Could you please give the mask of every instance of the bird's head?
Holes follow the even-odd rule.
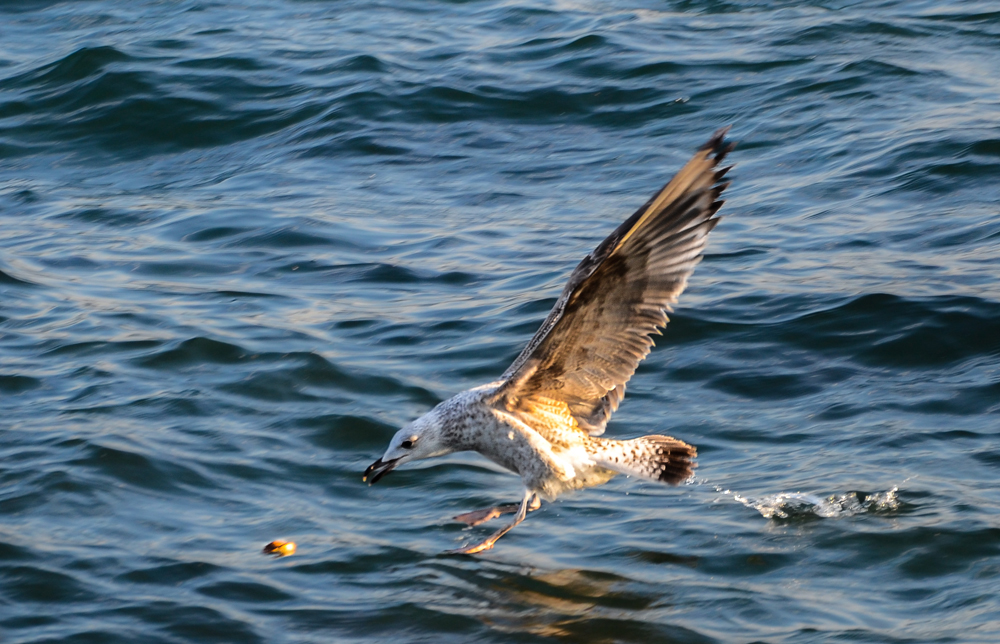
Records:
[[[370,485],[375,483],[395,468],[407,462],[443,455],[454,451],[446,442],[442,421],[436,408],[398,431],[392,438],[384,455],[367,468],[363,478]]]

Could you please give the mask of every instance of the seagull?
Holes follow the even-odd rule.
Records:
[[[492,549],[497,540],[524,520],[528,512],[563,493],[605,483],[618,473],[676,486],[693,475],[696,447],[670,436],[650,435],[627,440],[602,438],[608,421],[623,399],[626,385],[668,322],[668,316],[703,254],[707,237],[720,220],[716,214],[724,202],[719,197],[730,183],[722,180],[732,166],[719,165],[735,145],[724,140],[729,128],[719,129],[662,189],[625,221],[578,264],[542,326],[499,380],[454,395],[394,434],[383,456],[369,466],[362,479],[372,485],[401,464],[460,451],[475,451],[521,477],[525,489],[522,501],[458,515],[455,520],[474,526],[511,512],[516,517],[481,543],[446,552],[450,554],[472,554]]]

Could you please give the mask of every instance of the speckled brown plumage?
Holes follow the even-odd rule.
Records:
[[[537,495],[551,499],[564,491],[602,484],[618,472],[675,485],[693,475],[695,447],[668,436],[652,435],[624,441],[602,438],[605,426],[623,398],[627,382],[653,346],[652,336],[668,323],[668,315],[703,253],[707,236],[716,225],[728,168],[718,166],[734,146],[724,141],[727,129],[719,130],[668,183],[576,266],[550,314],[517,359],[498,381],[458,394],[396,433],[384,455],[369,468],[364,477],[372,483],[403,462],[471,449],[521,476],[526,492],[514,522],[482,543],[459,551],[469,553],[489,549],[498,537],[522,520]],[[496,516],[497,507],[481,516]]]

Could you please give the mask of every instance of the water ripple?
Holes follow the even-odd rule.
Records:
[[[997,642],[997,419],[1000,409],[1000,287],[997,283],[1000,147],[996,9],[984,3],[833,5],[680,1],[665,5],[457,3],[91,3],[5,2],[0,9],[0,608],[4,642],[325,642],[329,641],[566,642]],[[666,179],[715,127],[731,123],[740,142],[724,217],[662,340],[633,380],[608,436],[670,433],[699,446],[699,483],[670,489],[621,477],[543,507],[483,557],[459,560],[440,553],[495,528],[456,525],[454,514],[519,497],[519,481],[469,453],[403,468],[370,489],[359,478],[397,428],[453,393],[500,375],[547,314],[571,268]],[[280,537],[299,544],[293,557],[264,558],[261,546]]]

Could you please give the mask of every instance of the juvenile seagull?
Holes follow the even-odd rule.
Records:
[[[448,552],[469,555],[490,549],[500,537],[524,520],[527,512],[541,507],[539,497],[550,500],[563,492],[601,484],[620,473],[676,485],[693,475],[696,447],[669,436],[653,435],[627,440],[600,438],[609,419],[622,400],[627,382],[653,346],[653,338],[668,323],[668,314],[702,255],[707,236],[720,220],[715,215],[724,202],[718,198],[729,183],[721,181],[731,167],[718,166],[734,145],[724,140],[728,127],[717,131],[665,187],[622,224],[575,268],[551,312],[529,343],[499,380],[459,393],[397,432],[382,457],[367,468],[363,479],[373,484],[402,463],[473,449],[521,477],[526,490],[520,504],[504,505],[459,515],[455,519],[474,526],[505,513],[515,512],[515,520],[480,543]]]

